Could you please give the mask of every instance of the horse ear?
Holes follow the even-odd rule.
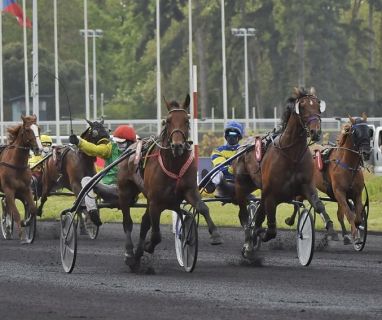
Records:
[[[100,123],[102,126],[104,124],[104,120],[105,119],[101,118]]]
[[[26,117],[23,115],[21,115],[21,118],[23,122],[24,124],[25,122]]]
[[[293,94],[297,97],[299,97],[300,93],[300,90],[296,87],[294,87],[293,90]]]
[[[187,110],[187,112],[190,106],[190,96],[188,93],[187,95],[184,102],[183,107],[183,109]]]
[[[355,120],[352,118],[350,114],[348,114],[348,117],[351,123],[351,124],[355,124]]]
[[[93,123],[89,120],[85,119],[86,121],[89,125],[91,128],[93,125]]]
[[[170,105],[166,99],[164,95],[163,98],[163,99],[165,103],[168,110],[169,112],[170,110]]]
[[[310,94],[314,96],[316,96],[316,91],[314,87],[311,87],[310,90]]]
[[[363,112],[361,116],[362,116],[363,121],[366,122],[367,120],[367,116],[365,112]]]

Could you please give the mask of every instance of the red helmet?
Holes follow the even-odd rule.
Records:
[[[134,142],[136,141],[136,133],[133,127],[132,127],[128,125],[119,125],[115,130],[113,134],[113,137],[114,141],[119,142],[123,142],[126,140]]]

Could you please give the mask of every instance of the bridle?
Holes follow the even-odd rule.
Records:
[[[188,136],[189,124],[189,122],[187,122],[187,132],[184,131],[179,128],[176,128],[171,131],[167,136],[167,146],[160,145],[156,144],[162,149],[170,149],[174,152],[175,147],[173,143],[172,142],[172,138],[175,133],[179,133],[182,135],[183,141],[183,145],[186,150],[190,152],[191,148],[192,141],[187,140]],[[164,122],[164,126],[163,130],[161,134],[163,138],[165,137],[168,132],[168,123],[169,125],[168,121]],[[188,114],[186,110],[181,108],[177,108],[169,111],[168,113],[171,114],[172,112],[179,111],[185,112],[188,118]]]
[[[312,114],[308,117],[307,121],[304,121],[303,117],[300,113],[299,107],[301,103],[302,100],[309,99],[309,104],[313,106],[313,100],[320,105],[320,112],[323,112],[326,108],[321,106],[321,102],[316,95],[308,94],[301,97],[299,97],[295,102],[295,112],[297,115],[299,119],[300,124],[307,136],[310,137],[310,142],[307,144],[310,145],[314,143],[312,137],[311,133],[308,127],[311,122],[318,122],[320,130],[321,130],[321,118],[320,114],[316,113]]]

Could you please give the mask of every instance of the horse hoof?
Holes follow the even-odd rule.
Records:
[[[136,259],[134,255],[135,254],[131,254],[125,253],[124,257],[124,261],[126,265],[130,266],[134,266],[136,263]]]
[[[285,220],[285,223],[289,226],[293,226],[294,224],[294,220],[291,219],[291,217],[287,217]]]
[[[210,244],[213,245],[219,245],[223,243],[223,241],[219,233],[217,232],[213,232],[211,235],[210,240]]]
[[[327,232],[327,239],[333,241],[339,241],[339,238],[337,233],[334,229],[333,227],[333,223],[332,221],[328,221],[326,226]]]
[[[250,260],[254,259],[255,255],[253,248],[252,249],[247,245],[245,244],[242,249],[241,252],[243,258],[246,259]]]
[[[262,241],[264,242],[268,242],[268,241],[273,239],[276,238],[277,233],[275,229],[267,229],[265,233],[262,237]]]
[[[352,241],[349,235],[344,235],[343,240],[344,245],[348,245],[352,243]]]
[[[144,246],[144,251],[151,254],[154,252],[154,247],[151,242],[146,242]]]

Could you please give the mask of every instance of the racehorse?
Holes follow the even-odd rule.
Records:
[[[37,118],[34,114],[33,116],[21,116],[23,123],[19,125],[7,128],[8,134],[8,143],[1,152],[0,157],[0,190],[5,194],[5,206],[8,214],[12,215],[17,226],[20,239],[22,238],[22,226],[25,226],[30,221],[21,221],[20,214],[15,203],[15,197],[25,204],[25,209],[30,213],[30,217],[36,215],[37,210],[33,200],[33,196],[30,186],[32,174],[28,165],[29,153],[30,149],[37,155],[42,149],[42,145],[39,136],[39,129],[36,123]]]
[[[42,191],[41,200],[38,211],[41,216],[43,207],[50,193],[55,189],[64,187],[72,191],[77,196],[82,188],[81,183],[82,178],[86,176],[93,176],[96,172],[94,164],[96,158],[87,155],[76,147],[67,145],[65,146],[55,147],[52,156],[48,158],[43,169],[42,182],[43,186]],[[93,122],[86,120],[89,126],[81,135],[81,138],[92,143],[96,144],[103,138],[109,137],[108,131],[103,125],[103,120]]]
[[[182,106],[176,101],[169,102],[165,101],[168,111],[164,126],[159,138],[153,141],[152,148],[146,154],[143,180],[141,184],[137,182],[136,175],[141,169],[134,155],[122,162],[119,169],[118,180],[119,197],[120,207],[123,213],[123,226],[126,234],[125,251],[125,263],[130,266],[134,266],[140,259],[144,252],[153,253],[156,245],[161,242],[160,219],[161,212],[166,209],[180,212],[180,205],[184,199],[205,217],[207,222],[212,244],[221,244],[221,239],[216,227],[209,214],[209,209],[202,200],[197,185],[197,166],[188,139],[190,122],[188,112],[190,98],[188,94]],[[147,199],[147,208],[142,218],[139,243],[134,255],[134,247],[131,237],[133,223],[130,214],[130,206],[141,191]],[[144,240],[151,226],[151,236],[149,241]]]
[[[345,124],[338,138],[338,145],[326,149],[329,153],[323,165],[318,161],[314,161],[314,176],[317,188],[328,195],[330,199],[338,203],[337,217],[341,227],[344,244],[350,244],[351,240],[344,223],[344,215],[351,226],[351,234],[355,242],[360,241],[357,237],[357,227],[361,224],[363,207],[362,200],[362,194],[364,187],[364,179],[362,170],[363,162],[369,160],[371,151],[370,140],[373,134],[373,130],[367,125],[367,117],[364,112],[361,118],[354,118],[349,116],[350,123]],[[288,218],[284,221],[289,225],[293,225],[297,211],[295,210],[291,217]]]
[[[255,220],[255,227],[256,233],[260,233],[262,224],[266,215],[268,228],[261,235],[262,241],[266,242],[276,237],[276,208],[280,203],[292,201],[298,195],[303,194],[324,220],[326,228],[331,236],[335,239],[336,235],[333,229],[333,224],[328,215],[322,202],[319,198],[313,181],[313,161],[308,147],[310,143],[319,140],[321,133],[321,119],[320,115],[325,109],[325,102],[320,100],[312,87],[309,93],[304,88],[299,89],[295,88],[293,97],[288,99],[282,121],[282,128],[281,132],[268,147],[261,161],[256,160],[253,151],[238,158],[234,164],[235,184],[235,200],[239,205],[240,209],[239,214],[240,221],[245,230],[245,242],[243,248],[244,257],[249,255],[254,251],[248,223],[247,199],[248,194],[257,189],[262,189],[260,205]]]

